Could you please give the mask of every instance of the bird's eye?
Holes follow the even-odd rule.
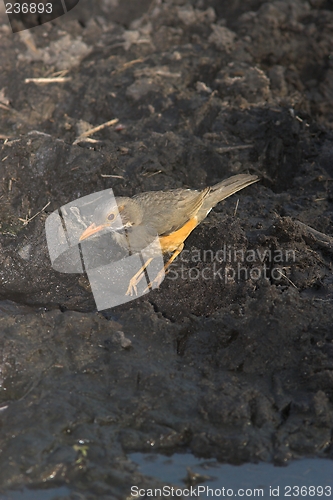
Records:
[[[109,214],[107,218],[108,218],[109,221],[113,221],[115,219],[115,215],[116,214],[112,213],[110,214]]]

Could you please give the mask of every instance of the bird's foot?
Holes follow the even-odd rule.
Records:
[[[137,285],[139,281],[136,276],[133,276],[130,281],[125,295],[130,296],[137,295]]]

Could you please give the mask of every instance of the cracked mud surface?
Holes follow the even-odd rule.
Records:
[[[0,90],[1,119],[0,206],[0,381],[0,483],[4,490],[24,485],[51,486],[68,483],[93,499],[120,498],[128,494],[130,484],[149,485],[125,454],[134,451],[155,451],[168,454],[183,450],[229,462],[270,461],[281,463],[304,456],[332,457],[333,391],[332,271],[333,121],[332,11],[330,1],[315,0],[245,1],[236,10],[227,3],[210,0],[139,2],[96,1],[93,8],[84,0],[68,16],[13,36],[3,16],[0,28],[1,59]],[[261,175],[261,181],[219,204],[186,241],[184,252],[158,290],[128,304],[97,314],[87,277],[53,271],[47,251],[44,226],[47,215],[72,200],[111,187],[117,195],[131,196],[137,192],[182,187],[201,188],[243,171]],[[119,122],[73,144],[84,131],[116,118]],[[50,77],[61,70],[66,81],[40,85],[25,79]],[[224,262],[209,257],[219,255],[225,249]],[[239,252],[235,258],[227,253],[235,249]],[[238,266],[246,268],[237,276]]]

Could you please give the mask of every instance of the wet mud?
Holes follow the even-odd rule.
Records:
[[[333,186],[333,12],[331,2],[321,0],[303,1],[294,0],[227,2],[207,0],[130,1],[83,1],[66,16],[33,29],[12,34],[5,14],[1,11],[0,138],[0,345],[0,482],[2,491],[21,486],[46,487],[68,486],[92,499],[124,498],[131,484],[153,487],[153,481],[141,475],[127,456],[131,451],[169,453],[185,451],[231,463],[264,461],[282,464],[305,455],[332,458],[333,390],[333,283],[332,272],[333,232],[332,214]],[[232,175],[249,172],[260,176],[261,180],[218,205],[186,241],[185,247],[159,289],[127,304],[98,313],[86,274],[65,274],[52,270],[44,230],[46,217],[65,204],[93,192],[111,188],[116,195],[131,196],[139,192],[180,187],[203,188]],[[85,131],[114,119],[119,121],[85,137]],[[40,83],[39,78],[60,78],[52,83]]]

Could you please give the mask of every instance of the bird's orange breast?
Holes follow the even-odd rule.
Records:
[[[198,224],[196,216],[190,220],[186,224],[176,231],[166,236],[161,236],[159,239],[162,251],[164,253],[174,252],[185,240],[197,225]]]

